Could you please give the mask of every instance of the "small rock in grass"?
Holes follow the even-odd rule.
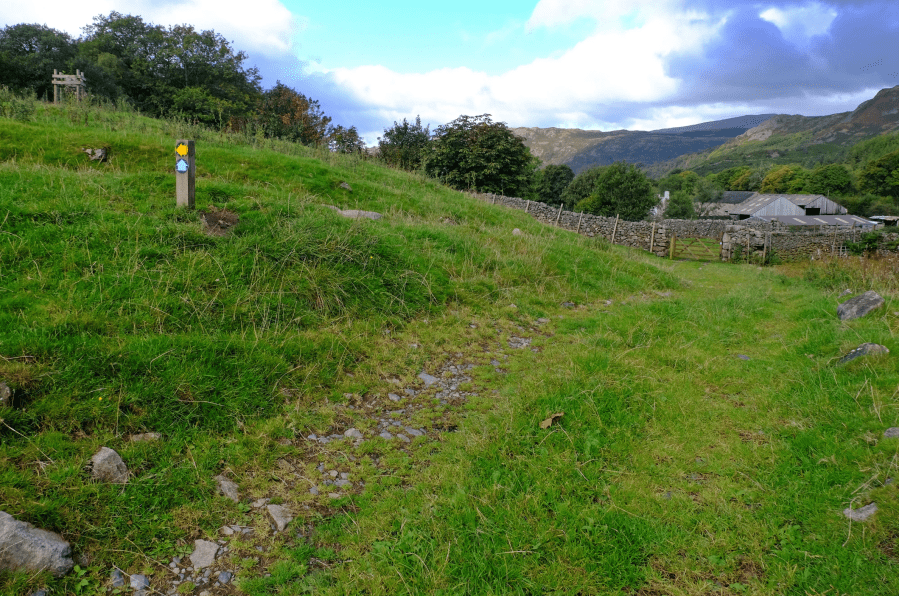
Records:
[[[392,434],[386,431],[385,431],[379,434],[379,436],[384,439],[389,440],[393,438]]]
[[[418,375],[418,378],[425,382],[425,386],[430,386],[438,381],[437,378],[425,372],[423,372]]]
[[[408,443],[411,442],[411,439],[410,439],[406,436],[402,434],[396,434],[397,438],[404,442]]]
[[[124,586],[125,582],[124,575],[121,570],[117,569],[113,569],[111,576],[111,582],[113,588],[119,588]]]
[[[234,534],[234,530],[228,526],[224,526],[220,528],[220,532],[227,536],[231,536]],[[173,567],[176,564],[172,563]]]
[[[848,362],[860,357],[869,355],[886,354],[890,351],[884,346],[873,343],[865,343],[857,348],[852,350],[840,359],[838,363],[842,364]]]
[[[892,427],[884,431],[884,438],[899,438],[899,427]]]
[[[37,528],[29,523],[17,520],[6,512],[0,511],[0,570],[37,572],[49,570],[55,577],[62,577],[72,569],[74,562],[71,557],[71,548],[69,543],[53,532]]]
[[[388,393],[388,397],[391,401],[398,402],[402,399],[402,397],[396,394],[392,393]]]
[[[159,440],[161,437],[160,433],[150,432],[148,433],[143,433],[135,434],[130,437],[130,442],[150,442]]]
[[[413,397],[417,395],[417,391],[412,389],[404,389],[404,392],[408,395]]]
[[[328,496],[332,499],[337,499],[341,497],[341,495],[337,493],[329,493]]]
[[[128,469],[119,454],[113,450],[106,447],[101,447],[99,451],[91,458],[92,468],[92,474],[95,479],[105,482],[119,484],[126,484],[128,481]]]
[[[418,430],[411,427],[405,427],[405,431],[409,434],[413,436],[413,437],[422,436],[424,433]]]
[[[538,318],[537,321],[538,324],[545,324],[549,322],[550,320],[547,318]]]
[[[512,232],[513,235],[518,236],[522,235],[521,229],[515,228]]]
[[[135,590],[143,590],[149,587],[150,583],[148,579],[145,575],[140,574],[130,575],[130,587]]]
[[[860,522],[865,521],[873,515],[878,509],[876,503],[870,503],[870,504],[855,510],[848,508],[843,511],[843,514],[851,520]]]
[[[363,434],[357,428],[351,428],[344,432],[344,436],[348,438],[354,438],[359,439],[363,438]]]
[[[195,547],[194,551],[190,556],[191,563],[195,570],[199,570],[212,565],[219,550],[219,545],[214,542],[199,539],[195,541]]]
[[[293,519],[293,517],[288,509],[280,505],[268,505],[267,508],[268,512],[275,524],[277,533],[283,531]]]
[[[270,499],[268,498],[261,498],[254,501],[250,504],[254,508],[259,508],[263,507],[269,503]]]
[[[884,305],[884,299],[874,291],[869,291],[848,300],[837,307],[837,313],[840,320],[849,320],[864,317],[872,311]]]
[[[221,475],[218,475],[213,478],[217,483],[219,491],[225,496],[235,502],[239,502],[239,498],[238,485],[225,477]]]
[[[233,575],[232,573],[227,571],[222,571],[218,577],[218,581],[222,584],[227,584],[230,582]]]

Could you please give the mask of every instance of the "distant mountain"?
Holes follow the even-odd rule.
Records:
[[[899,130],[899,86],[879,91],[875,97],[862,103],[854,111],[819,117],[776,114],[749,115],[681,127],[649,131],[616,130],[608,132],[553,128],[516,128],[512,131],[525,139],[525,143],[544,163],[569,165],[576,173],[596,165],[607,165],[619,160],[644,164],[644,170],[653,177],[658,177],[675,168],[690,169],[702,174],[737,165],[757,165],[768,162],[780,163],[788,158],[801,163],[814,160],[834,160],[851,146],[865,139]]]
[[[576,173],[596,165],[606,165],[619,160],[649,165],[708,148],[716,147],[769,119],[776,114],[762,114],[742,116],[681,127],[647,131],[618,130],[609,132],[554,128],[513,128],[512,132],[525,139],[525,143],[544,163],[569,165]]]
[[[899,133],[899,86],[880,90],[873,98],[862,103],[853,111],[818,117],[809,117],[798,115],[776,115],[720,145],[655,163],[644,169],[651,175],[660,176],[675,168],[690,169],[702,175],[738,165],[756,166],[773,163],[835,162],[848,153],[848,149],[861,141],[885,134]]]

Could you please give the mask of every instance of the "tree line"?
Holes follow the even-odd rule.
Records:
[[[246,66],[247,54],[234,49],[224,37],[212,30],[198,31],[191,25],[161,26],[145,21],[140,17],[113,12],[95,17],[78,38],[44,25],[21,23],[0,28],[0,85],[16,92],[34,92],[38,98],[53,98],[52,77],[54,69],[72,74],[78,69],[85,74],[88,92],[95,98],[111,101],[126,101],[145,114],[157,117],[182,117],[192,122],[230,130],[250,130],[266,137],[281,138],[309,145],[326,146],[337,152],[361,152],[366,146],[355,127],[335,126],[322,111],[318,102],[279,82],[272,89],[262,90],[258,68]]]

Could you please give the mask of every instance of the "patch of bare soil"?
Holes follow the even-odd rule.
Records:
[[[218,209],[210,204],[208,210],[199,212],[201,220],[204,224],[204,230],[207,235],[214,236],[224,236],[228,234],[231,228],[239,222],[239,216],[235,213],[226,209]]]

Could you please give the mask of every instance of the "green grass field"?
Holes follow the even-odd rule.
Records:
[[[124,110],[38,105],[29,120],[0,119],[0,378],[17,390],[17,405],[0,410],[0,509],[70,540],[80,565],[65,578],[0,571],[0,593],[107,594],[112,567],[148,575],[159,594],[168,591],[171,557],[191,553],[195,538],[216,539],[226,523],[255,527],[249,537],[230,538],[224,564],[237,571],[235,583],[212,594],[616,594],[877,595],[899,593],[899,502],[895,479],[899,439],[883,439],[884,429],[899,425],[899,281],[887,266],[853,260],[774,268],[665,260],[539,224],[524,213],[484,203],[428,179],[351,157],[144,118]],[[304,438],[359,428],[369,437],[378,417],[400,416],[386,395],[449,363],[472,364],[465,403],[442,403],[427,391],[406,400],[413,424],[430,432],[408,443],[381,439],[320,445]],[[228,236],[206,235],[199,214],[174,207],[174,145],[177,138],[197,139],[197,211],[229,210],[240,217]],[[837,294],[847,287],[857,293],[874,288],[887,298],[886,307],[864,319],[841,323],[836,316]],[[100,445],[119,451],[133,475],[124,487],[92,481],[85,467]],[[246,503],[264,496],[290,509],[296,518],[285,532],[273,533],[263,513]],[[322,467],[346,472],[355,484],[338,495],[312,494]],[[838,357],[865,342],[883,343],[893,353],[837,365]],[[214,475],[223,473],[239,484],[243,503],[216,495]],[[345,219],[324,205],[380,211],[379,221]],[[841,511],[874,502],[880,509],[868,522],[850,523]],[[111,147],[109,163],[90,162],[81,147]],[[154,443],[130,443],[132,433],[160,432]],[[182,584],[178,593],[197,594],[208,588]],[[545,429],[539,422],[565,412]]]

